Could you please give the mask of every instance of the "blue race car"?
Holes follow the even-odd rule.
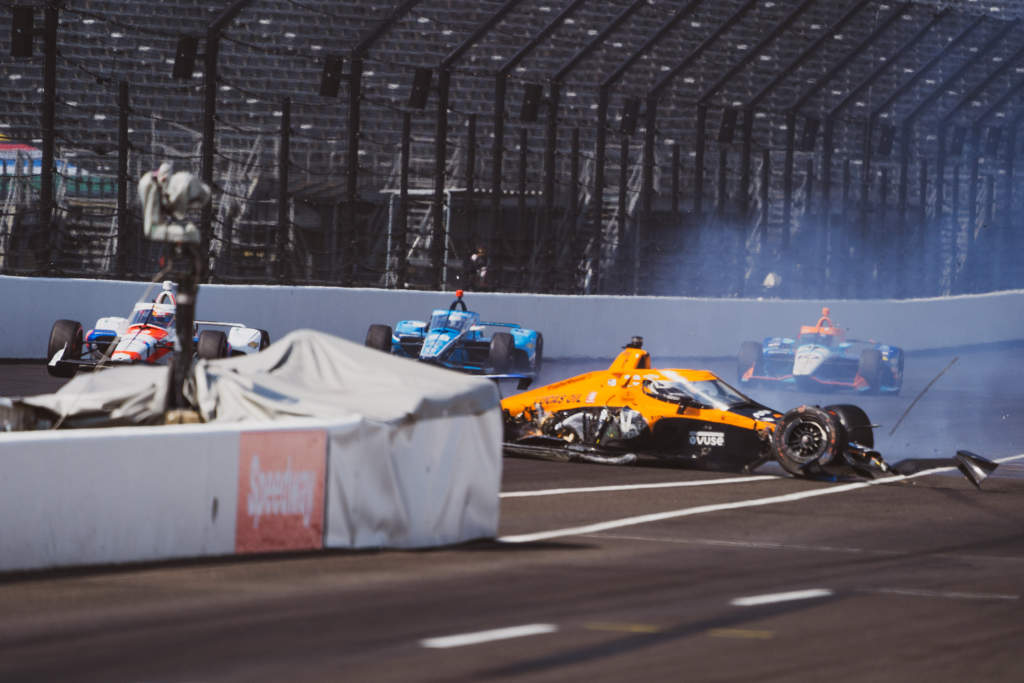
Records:
[[[781,337],[769,337],[760,342],[743,342],[738,357],[738,380],[740,384],[795,384],[798,389],[809,391],[843,389],[851,389],[858,392],[898,394],[902,387],[904,364],[904,352],[900,347],[869,341],[846,339],[844,331],[831,321],[829,308],[824,308],[818,322],[812,326],[802,326],[796,339]]]
[[[439,308],[433,311],[429,322],[410,320],[399,321],[393,330],[389,325],[374,324],[369,327],[365,342],[368,347],[465,372],[483,375],[496,379],[524,379],[527,385],[539,372],[543,361],[543,335],[537,331],[524,328],[517,323],[497,322],[482,322],[478,313],[468,310],[463,299],[463,290],[457,290],[455,299],[448,309]]]

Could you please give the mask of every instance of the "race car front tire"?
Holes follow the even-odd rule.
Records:
[[[381,324],[372,324],[369,328],[365,340],[365,346],[385,352],[391,352],[392,348],[392,329],[390,326]]]
[[[492,337],[489,348],[489,363],[495,372],[499,374],[506,373],[510,370],[513,364],[515,347],[513,338],[511,334],[504,332],[497,332]]]
[[[227,336],[223,331],[217,330],[202,330],[199,335],[196,350],[198,358],[203,359],[214,359],[227,357],[228,353],[228,347]]]
[[[869,393],[878,393],[881,385],[883,365],[880,351],[876,349],[865,349],[860,356],[857,373],[861,377],[868,383]]]
[[[740,383],[744,381],[743,377],[746,372],[753,368],[756,375],[763,356],[762,345],[754,341],[747,341],[742,343],[737,361],[737,379]]]
[[[259,346],[258,350],[261,351],[265,349],[270,345],[271,341],[269,332],[263,329],[260,329],[260,339]]]
[[[802,405],[786,413],[777,424],[772,437],[772,452],[779,464],[788,472],[796,476],[811,476],[821,473],[824,466],[841,459],[848,443],[846,432],[838,418],[815,406]]]
[[[55,321],[52,327],[48,343],[47,362],[60,350],[67,347],[66,358],[78,360],[81,356],[83,345],[83,329],[80,323],[76,321],[63,319]],[[72,364],[55,367],[47,365],[48,374],[55,377],[68,378],[75,376],[77,368]]]

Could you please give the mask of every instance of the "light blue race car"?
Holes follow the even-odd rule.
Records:
[[[739,384],[795,384],[797,388],[807,391],[823,391],[849,389],[857,392],[898,394],[902,387],[904,367],[904,353],[901,348],[872,341],[846,339],[844,331],[831,321],[829,308],[824,308],[817,324],[802,326],[796,339],[784,337],[767,337],[761,342],[743,342],[738,357],[738,380]]]
[[[525,388],[540,371],[543,360],[543,335],[535,330],[524,328],[517,323],[481,321],[478,313],[468,310],[463,300],[463,290],[457,290],[455,299],[448,309],[439,308],[432,312],[429,322],[414,320],[399,321],[393,330],[389,325],[373,324],[369,328],[364,345],[369,347],[464,372],[486,376],[493,379],[520,379],[520,387]]]

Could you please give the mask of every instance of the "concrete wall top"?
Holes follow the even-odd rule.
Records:
[[[695,356],[722,357],[734,355],[743,341],[796,334],[801,324],[814,324],[823,306],[831,307],[833,320],[853,338],[870,339],[900,346],[910,351],[1024,340],[1024,289],[990,294],[907,300],[842,300],[705,299],[678,297],[575,296],[531,294],[466,293],[466,303],[485,320],[515,322],[542,332],[545,340],[545,355],[552,358],[610,358],[633,334],[645,337],[645,347],[658,357]],[[240,323],[268,330],[274,340],[297,328],[313,328],[362,343],[370,323],[393,324],[400,319],[426,319],[433,308],[447,308],[454,297],[453,293],[346,288],[216,284],[200,286],[197,318]],[[79,320],[87,331],[100,316],[126,315],[151,283],[98,280],[0,276],[0,358],[43,358],[53,320],[63,318]]]

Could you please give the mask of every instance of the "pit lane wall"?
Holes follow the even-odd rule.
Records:
[[[608,358],[634,334],[645,337],[645,345],[655,357],[703,356],[722,357],[734,355],[743,341],[778,335],[794,335],[801,324],[814,324],[823,305],[831,307],[833,319],[853,338],[875,339],[913,351],[1024,340],[1024,289],[990,294],[907,300],[809,300],[799,301],[665,297],[568,296],[523,294],[466,293],[466,303],[486,320],[516,322],[543,332],[547,358]],[[273,340],[299,328],[313,328],[361,343],[371,323],[393,324],[400,319],[425,319],[433,308],[449,306],[452,293],[339,288],[244,285],[202,285],[199,296],[198,318],[239,323],[269,331]],[[125,315],[148,288],[146,283],[101,280],[0,277],[0,358],[42,359],[53,321],[62,318],[78,320],[88,330],[99,316]]]
[[[354,418],[344,422],[289,421],[255,425],[248,423],[0,433],[0,571],[23,570],[269,552],[308,551],[324,548],[416,548],[450,544],[497,535],[501,458],[501,420],[497,408],[483,415],[422,420],[396,426]]]

